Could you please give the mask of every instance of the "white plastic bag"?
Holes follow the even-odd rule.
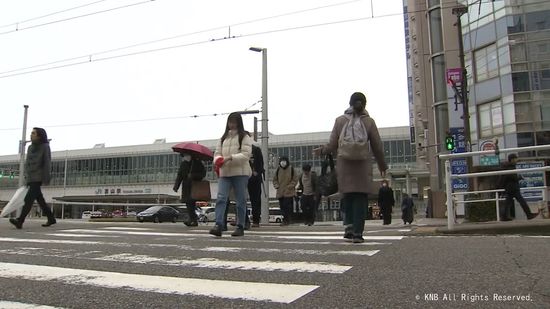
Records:
[[[1,214],[0,212],[0,217],[6,217],[11,213],[23,207],[24,205],[24,199],[27,193],[29,188],[26,186],[21,186],[23,187],[18,188],[15,193],[14,195],[7,204],[2,210]]]

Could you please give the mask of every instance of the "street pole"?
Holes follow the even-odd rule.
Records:
[[[266,225],[269,221],[269,166],[265,163],[268,157],[268,141],[269,137],[268,128],[268,114],[267,73],[267,49],[263,48],[251,47],[250,50],[257,52],[262,52],[262,107],[261,150],[264,161],[265,170],[264,191],[261,202],[261,223]]]
[[[25,152],[26,140],[26,135],[27,135],[26,131],[27,125],[28,105],[24,105],[24,118],[23,123],[22,136],[20,142],[20,149],[19,154],[20,152],[19,172],[19,176],[18,183],[19,187],[23,186],[25,184],[24,173]]]

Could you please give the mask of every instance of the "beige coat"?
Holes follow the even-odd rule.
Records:
[[[239,142],[238,134],[229,134],[221,145],[221,139],[218,143],[214,156],[214,162],[220,157],[227,157],[231,156],[232,159],[221,166],[219,177],[244,176],[250,176],[252,173],[249,161],[252,149],[252,139],[247,135],[243,138],[241,148],[239,151]]]
[[[377,162],[380,171],[386,171],[388,167],[385,162],[384,155],[383,144],[374,120],[368,114],[365,110],[361,118],[368,134],[371,155],[365,160],[354,160],[336,159],[336,168],[338,184],[338,189],[339,193],[347,193],[356,192],[374,194],[378,192],[378,185],[373,182],[372,155],[373,154]],[[332,153],[334,157],[337,157],[338,143],[339,137],[343,127],[349,120],[343,115],[336,118],[334,126],[331,133],[329,143],[323,147],[322,154]]]
[[[287,169],[279,168],[279,173],[275,172],[273,180],[273,185],[276,189],[276,198],[288,197],[292,197],[295,195],[296,187],[298,180],[298,176],[296,171],[292,172],[293,167],[289,166]]]

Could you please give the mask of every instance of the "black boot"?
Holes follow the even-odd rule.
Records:
[[[51,219],[48,219],[47,223],[41,225],[44,227],[48,227],[54,224],[56,224],[56,220],[54,217],[53,219],[49,220]]]
[[[9,222],[12,224],[18,229],[22,229],[22,222],[18,221],[20,220],[15,218],[11,218],[10,217]]]
[[[220,226],[216,224],[212,229],[210,229],[209,233],[212,235],[219,237],[223,236],[222,235],[222,230],[221,226]]]
[[[244,236],[244,230],[242,226],[240,225],[239,224],[231,235],[232,236]]]

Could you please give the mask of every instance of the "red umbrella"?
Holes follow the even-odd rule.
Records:
[[[205,161],[213,160],[213,153],[210,149],[203,145],[193,142],[183,142],[178,144],[177,144],[172,147],[173,151],[186,154],[189,154],[198,158],[202,160],[207,160]]]

